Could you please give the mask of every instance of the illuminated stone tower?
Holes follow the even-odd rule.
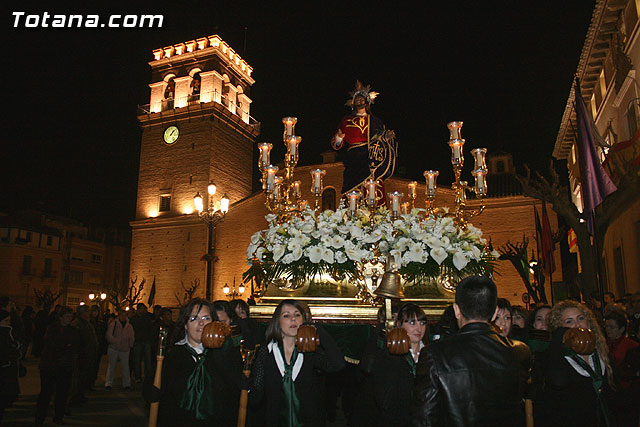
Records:
[[[148,280],[145,289],[148,296],[154,276],[156,281],[156,304],[176,305],[175,294],[184,295],[181,283],[188,287],[197,278],[201,284],[195,295],[205,296],[206,263],[200,260],[207,250],[207,228],[194,212],[193,197],[198,192],[204,195],[207,204],[207,184],[213,180],[221,193],[227,193],[231,204],[250,195],[252,183],[252,163],[253,144],[259,132],[259,124],[250,115],[249,89],[254,82],[251,76],[252,68],[226,43],[216,35],[177,44],[153,51],[150,104],[139,108],[138,119],[143,129],[140,156],[136,216],[132,223],[131,277]],[[218,201],[222,194],[217,194],[213,197]],[[219,288],[218,284],[214,282],[212,288]]]

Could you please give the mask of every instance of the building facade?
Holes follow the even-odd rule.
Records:
[[[601,145],[596,147],[606,171],[617,185],[626,171],[640,166],[640,147],[638,129],[640,106],[640,38],[640,3],[635,0],[599,0],[596,4],[576,74],[581,83],[581,90],[586,105],[595,123],[596,130],[601,138]],[[640,193],[625,208],[616,213],[605,235],[600,273],[604,289],[614,292],[617,297],[640,290],[640,262]],[[581,212],[583,205],[581,189],[577,143],[577,123],[574,105],[575,95],[573,87],[569,95],[553,152],[555,158],[566,162],[573,202]]]
[[[194,211],[194,196],[198,193],[203,195],[207,204],[207,187],[213,180],[219,190],[212,201],[217,204],[224,193],[232,204],[251,195],[254,141],[259,132],[259,124],[250,115],[250,89],[254,81],[251,76],[252,68],[225,42],[215,35],[155,50],[151,65],[150,103],[140,108],[138,118],[143,130],[140,157],[136,218],[132,221],[131,278],[144,279],[149,283],[155,278],[157,304],[176,305],[175,293],[182,295],[181,285],[188,287],[197,280],[204,285],[207,264],[199,259],[207,252],[208,229]],[[205,293],[202,285],[199,292]]]
[[[89,293],[108,293],[113,289],[121,287],[128,282],[130,251],[130,239],[128,233],[121,230],[90,227],[75,220],[35,211],[26,211],[13,215],[5,215],[0,218],[0,281],[3,285],[1,293],[8,296],[20,306],[37,304],[36,291],[41,292],[48,290],[61,296],[56,303],[72,306],[77,306],[82,303],[90,303]]]

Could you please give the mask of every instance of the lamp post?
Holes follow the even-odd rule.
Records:
[[[241,282],[236,291],[236,285],[235,278],[234,276],[233,288],[232,290],[226,282],[222,289],[225,296],[230,297],[234,299],[241,296],[244,292],[245,291],[245,287],[243,283],[242,284]]]
[[[104,308],[103,306],[105,301],[107,298],[107,293],[103,291],[91,291],[88,296],[88,298],[93,304],[93,302],[97,303],[100,309],[100,312],[102,312]]]
[[[199,192],[194,196],[194,205],[200,219],[207,225],[208,231],[208,237],[206,261],[207,261],[206,288],[206,299],[211,301],[212,277],[212,270],[215,245],[215,236],[214,232],[216,227],[224,218],[229,209],[229,199],[225,193],[221,198],[218,208],[214,204],[214,197],[217,189],[212,179],[207,188],[208,198],[208,206],[205,211],[204,206],[203,199]]]

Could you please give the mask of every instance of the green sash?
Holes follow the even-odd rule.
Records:
[[[609,427],[610,425],[608,414],[608,410],[606,402],[602,395],[602,390],[604,379],[600,359],[597,350],[594,350],[593,354],[590,356],[594,362],[594,369],[580,356],[574,351],[564,346],[565,350],[565,355],[569,357],[581,367],[590,375],[597,399],[599,408],[605,422],[605,426]]]
[[[203,353],[199,354],[188,344],[184,344],[186,349],[196,360],[196,366],[190,375],[187,381],[187,386],[182,396],[180,403],[180,407],[186,411],[194,413],[197,420],[204,420],[210,417],[214,414],[214,402],[212,392],[213,385],[210,375],[205,366],[206,356],[209,349],[205,349]]]
[[[416,363],[411,353],[411,351],[409,351],[406,356],[408,362],[411,369],[412,374],[415,379],[416,373]]]
[[[298,419],[298,416],[300,407],[300,403],[296,393],[294,379],[293,381],[292,370],[298,356],[298,352],[297,347],[295,347],[289,364],[287,364],[283,347],[281,343],[278,343],[278,348],[282,357],[285,369],[282,381],[282,385],[284,393],[284,401],[281,410],[281,417],[284,422],[283,426],[292,427],[298,427],[303,425]]]

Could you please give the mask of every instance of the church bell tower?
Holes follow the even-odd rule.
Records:
[[[207,263],[200,260],[207,251],[208,233],[207,226],[199,219],[194,207],[194,196],[198,193],[204,195],[206,207],[207,187],[212,180],[219,190],[227,194],[231,204],[250,195],[252,186],[253,144],[259,132],[259,124],[250,116],[252,68],[217,34],[154,50],[151,65],[150,104],[140,107],[137,117],[143,129],[140,155],[136,215],[132,223],[131,278],[146,279],[145,291],[148,296],[153,279],[157,285],[155,303],[169,306],[176,305],[176,294],[181,297],[184,292],[181,284],[188,288],[196,279],[201,284],[194,296],[204,296]],[[218,202],[222,194],[215,194],[213,202]]]

